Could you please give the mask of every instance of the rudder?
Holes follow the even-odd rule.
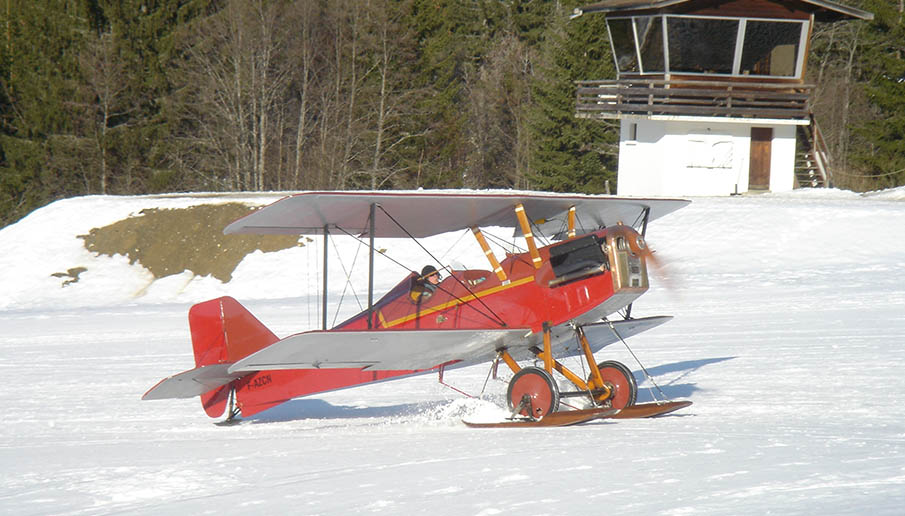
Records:
[[[234,362],[279,340],[274,334],[237,301],[233,298],[227,296],[196,304],[189,310],[189,322],[196,367]],[[236,382],[232,382],[201,395],[202,406],[209,417],[219,417],[224,414],[230,391]]]

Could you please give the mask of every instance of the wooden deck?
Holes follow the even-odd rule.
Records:
[[[813,85],[747,82],[677,80],[624,80],[579,81],[577,91],[576,116],[582,118],[614,119],[629,116],[723,117],[735,118],[809,120],[808,101]]]

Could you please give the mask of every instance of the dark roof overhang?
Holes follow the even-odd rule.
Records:
[[[617,13],[625,11],[637,11],[658,10],[686,3],[693,0],[607,0],[575,9],[572,18],[574,18],[586,13]],[[838,21],[848,18],[853,18],[865,20],[873,20],[873,13],[844,5],[836,2],[825,0],[797,0],[802,3],[810,5],[817,21]]]

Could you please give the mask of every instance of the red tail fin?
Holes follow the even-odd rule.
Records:
[[[231,297],[223,297],[194,305],[189,312],[189,320],[196,367],[236,361],[275,342],[279,339],[239,303]],[[208,416],[219,417],[224,413],[230,390],[235,382],[205,393],[201,397],[202,404]]]
[[[296,397],[378,381],[413,373],[415,371],[366,371],[359,368],[350,369],[261,371],[248,374],[201,395],[202,405],[209,416],[217,418],[224,413],[230,390],[235,389],[238,407],[243,417],[248,417]],[[234,362],[278,341],[277,337],[232,297],[223,297],[195,305],[190,310],[189,317],[196,367]]]

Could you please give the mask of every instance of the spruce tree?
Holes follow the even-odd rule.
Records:
[[[560,8],[551,13],[542,48],[539,67],[532,85],[533,105],[530,118],[533,149],[533,157],[530,174],[532,188],[542,190],[594,193],[605,192],[607,181],[614,187],[618,134],[616,125],[604,121],[575,118],[576,81],[615,78],[604,18],[598,15],[588,15],[569,21],[567,10]]]
[[[6,40],[2,50],[2,126],[0,133],[0,223],[9,223],[50,201],[74,193],[85,193],[84,182],[66,165],[71,164],[70,152],[79,143],[71,138],[74,128],[71,116],[71,101],[74,97],[74,78],[78,73],[78,55],[81,33],[85,27],[85,18],[79,4],[67,4],[62,7],[48,0],[22,1],[14,2],[14,8],[2,11]]]
[[[451,0],[418,0],[413,3],[413,19],[419,45],[417,83],[424,95],[419,102],[419,111],[424,114],[418,124],[427,131],[424,137],[420,138],[414,174],[415,186],[436,187],[458,186],[462,184],[464,143],[461,138],[465,121],[458,107],[463,97],[461,77],[470,55],[463,35],[475,32],[473,18],[466,10],[474,5]]]
[[[862,8],[874,13],[875,19],[866,26],[859,60],[866,93],[871,104],[872,114],[866,122],[854,128],[855,141],[852,146],[851,161],[861,168],[860,172],[869,178],[873,184],[868,188],[886,188],[905,184],[905,24],[902,4],[878,0],[867,0]]]

